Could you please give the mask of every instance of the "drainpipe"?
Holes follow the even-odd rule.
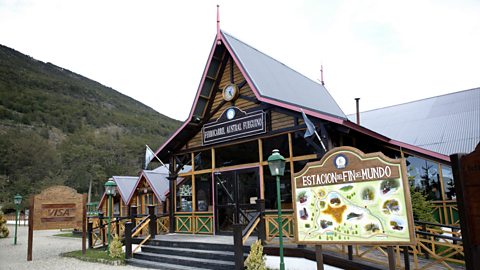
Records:
[[[360,118],[359,103],[360,98],[355,98],[356,104],[356,122],[359,126],[360,124]]]

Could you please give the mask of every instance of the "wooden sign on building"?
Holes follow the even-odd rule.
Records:
[[[68,228],[77,229],[81,229],[83,233],[82,242],[82,251],[85,252],[86,245],[85,241],[86,211],[86,194],[80,194],[70,187],[62,186],[53,186],[43,190],[39,195],[34,195],[31,199],[29,222],[28,248],[27,257],[28,262],[32,260],[33,229],[34,230],[67,229]]]

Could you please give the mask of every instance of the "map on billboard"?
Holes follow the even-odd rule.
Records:
[[[365,154],[359,150],[351,147],[340,147],[327,152],[320,161],[309,163],[299,172],[295,174],[293,179],[294,211],[296,221],[295,236],[298,243],[312,244],[333,243],[392,244],[410,244],[414,242],[414,231],[410,197],[404,159],[391,159],[380,153]]]

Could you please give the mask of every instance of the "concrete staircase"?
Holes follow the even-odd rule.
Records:
[[[213,269],[235,269],[233,246],[228,244],[196,242],[156,240],[150,240],[141,247],[141,252],[133,254],[131,259],[126,260],[127,264],[142,267],[158,269],[174,270]],[[250,247],[244,247],[245,256],[247,256]],[[134,242],[140,243],[140,239]]]

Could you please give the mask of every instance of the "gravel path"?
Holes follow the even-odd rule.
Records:
[[[38,231],[34,231],[33,244],[33,260],[29,262],[26,261],[27,247],[28,226],[19,226],[17,234],[17,245],[13,245],[14,230],[14,226],[8,225],[10,232],[10,237],[0,239],[0,270],[10,269],[15,270],[30,269],[45,269],[52,270],[57,269],[61,270],[70,269],[97,269],[101,270],[108,269],[124,270],[143,269],[130,266],[113,266],[97,263],[85,262],[77,259],[60,257],[60,253],[81,249],[81,238],[58,237],[52,235],[60,233],[59,230]]]

